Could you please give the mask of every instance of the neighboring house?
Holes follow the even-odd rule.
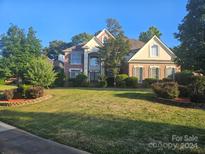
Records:
[[[129,72],[129,76],[134,76],[138,78],[139,82],[147,78],[152,78],[161,79],[169,77],[170,78],[174,78],[174,74],[175,72],[179,72],[181,68],[176,63],[175,65],[174,61],[176,57],[174,53],[156,36],[154,36],[140,49],[134,54],[131,57],[128,61]]]
[[[89,80],[92,81],[98,80],[99,76],[102,75],[103,75],[104,71],[103,66],[99,57],[98,50],[99,52],[99,48],[97,47],[102,47],[104,42],[108,39],[110,38],[114,38],[114,37],[110,32],[105,29],[104,29],[90,40],[91,41],[74,46],[71,47],[64,50],[65,55],[64,62],[64,69],[65,75],[69,77],[70,78],[75,78],[78,74],[82,72],[86,75],[87,75]]]
[[[122,72],[126,73],[130,76],[134,76],[138,77],[139,82],[146,78],[154,78],[161,79],[172,76],[175,72],[180,71],[180,67],[177,66],[174,62],[175,56],[173,52],[163,43],[155,36],[151,40],[146,43],[133,39],[129,39],[130,46],[131,50],[125,58],[127,63],[126,62]],[[102,47],[105,41],[109,39],[114,37],[110,32],[104,29],[90,40],[90,41],[68,48],[64,50],[64,71],[66,76],[70,78],[75,78],[78,74],[83,73],[88,76],[89,81],[97,81],[99,76],[104,74],[104,68],[98,53],[100,49],[97,47]]]

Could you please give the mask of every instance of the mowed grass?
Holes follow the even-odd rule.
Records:
[[[11,124],[40,136],[71,146],[93,153],[99,154],[100,153],[144,153],[178,153],[182,152],[189,153],[205,153],[205,110],[179,107],[161,104],[155,101],[155,97],[151,90],[139,89],[140,90],[94,89],[54,89],[52,90],[47,90],[47,93],[52,94],[53,98],[37,104],[14,107],[0,107],[0,120]],[[198,137],[198,140],[190,141],[199,148],[192,148],[190,143],[186,148],[184,144],[186,141],[178,142],[172,140],[172,135],[176,135],[183,138],[185,135]],[[179,143],[177,148],[169,147],[171,148],[160,146],[160,143]],[[153,147],[153,143],[158,143],[159,148]]]

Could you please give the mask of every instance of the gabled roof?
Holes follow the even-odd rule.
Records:
[[[144,49],[153,39],[155,39],[165,48],[167,52],[170,56],[175,58],[176,56],[165,43],[163,43],[155,34],[148,42],[143,45],[140,49],[136,50],[136,53],[130,58],[128,62],[130,62],[134,56]]]
[[[133,50],[138,50],[143,47],[145,43],[141,41],[134,39],[128,39],[130,45],[130,49]]]
[[[104,29],[97,34],[97,35],[93,36],[94,37],[90,40],[86,42],[82,43],[78,45],[75,45],[71,47],[64,50],[62,51],[67,52],[73,50],[73,49],[80,50],[84,49],[88,47],[87,45],[90,41],[95,40],[96,42],[99,46],[103,46],[102,42],[98,39],[98,36],[100,36],[104,31],[106,33],[113,38],[115,37],[106,29]]]

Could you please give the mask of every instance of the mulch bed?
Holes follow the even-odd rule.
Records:
[[[0,100],[0,106],[9,106],[7,107],[12,106],[16,106],[28,104],[32,104],[40,102],[51,98],[53,96],[51,95],[46,95],[44,96],[39,98],[33,99],[14,99],[7,101],[9,100]]]
[[[205,109],[205,103],[197,103],[191,102],[191,100],[187,98],[179,98],[171,99],[159,98],[158,96],[157,101],[163,104],[171,105],[181,107],[190,108],[201,109]]]

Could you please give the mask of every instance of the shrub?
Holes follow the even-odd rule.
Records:
[[[82,74],[77,75],[75,79],[71,79],[72,82],[73,80],[73,86],[80,87],[87,87],[89,84],[87,80],[87,76],[85,74],[81,73]]]
[[[5,80],[4,79],[0,79],[0,85],[4,85],[5,84]]]
[[[126,74],[119,74],[118,76],[117,74],[116,81],[116,86],[118,87],[122,87],[122,88],[126,87],[126,80],[128,77],[128,75]]]
[[[138,85],[138,78],[136,77],[128,77],[126,80],[126,86],[130,88],[136,88]]]
[[[11,100],[14,96],[14,90],[5,90],[3,93],[3,98],[6,100]]]
[[[205,76],[195,76],[192,78],[191,91],[191,101],[196,102],[204,102],[205,104]]]
[[[103,88],[107,87],[107,81],[105,80],[101,80],[103,81],[99,81],[97,84],[97,86]]]
[[[192,73],[187,71],[183,71],[185,72],[177,72],[175,75],[175,81],[180,85],[187,85],[191,84],[192,77]]]
[[[19,85],[17,89],[15,89],[14,94],[14,98],[26,98],[27,96],[28,91],[31,86],[32,85],[28,85],[24,84],[23,85]]]
[[[34,98],[32,99],[38,98],[43,96],[44,92],[44,88],[40,86],[33,86],[28,89],[27,97],[30,98]]]
[[[190,95],[190,88],[187,86],[182,85],[178,85],[179,92],[180,92],[179,96],[182,97],[189,97]]]
[[[148,79],[144,79],[143,82],[143,87],[144,87],[148,88],[151,87],[152,84],[158,82],[158,80],[153,78],[146,78]]]
[[[56,74],[53,69],[53,64],[47,59],[43,57],[38,57],[40,58],[35,58],[31,59],[29,65],[28,69],[25,74],[25,78],[30,84],[38,86],[49,87],[51,85],[52,85],[56,78]]]
[[[178,84],[175,82],[163,82],[159,83],[154,83],[152,86],[153,90],[156,94],[159,97],[166,98],[170,99],[175,98],[179,96]]]
[[[55,72],[57,73],[56,78],[53,84],[54,87],[63,87],[65,83],[65,77],[66,79],[65,75],[64,70],[60,68],[54,68]]]
[[[173,82],[173,79],[168,78],[164,78],[160,81],[165,82]]]
[[[108,88],[109,87],[113,87],[114,85],[114,77],[109,77],[106,79],[107,83]]]

